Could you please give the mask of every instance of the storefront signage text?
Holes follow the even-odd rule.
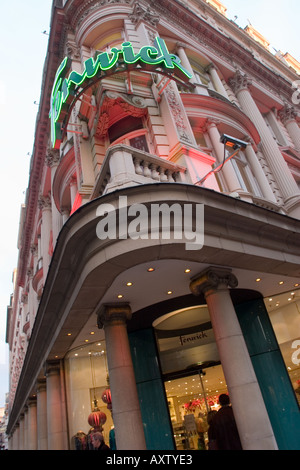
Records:
[[[126,69],[138,68],[148,71],[157,71],[158,67],[171,74],[177,75],[182,80],[186,82],[193,76],[181,65],[181,61],[178,56],[169,52],[164,40],[158,37],[154,41],[154,46],[143,46],[136,54],[130,42],[123,42],[121,49],[113,47],[110,52],[100,52],[95,59],[91,57],[84,62],[84,68],[82,74],[74,70],[70,72],[72,60],[67,57],[63,60],[58,69],[55,78],[51,96],[50,108],[51,130],[51,140],[54,148],[59,148],[60,143],[62,122],[72,101],[76,98],[76,93],[79,87],[87,86],[89,81],[95,77],[102,78],[109,74],[114,73],[120,64],[125,65]]]
[[[208,333],[204,332],[206,331],[202,331],[200,332],[188,335],[181,335],[180,338],[180,342],[182,346],[186,345],[189,343],[193,343],[196,341],[202,340],[203,339],[208,338]]]

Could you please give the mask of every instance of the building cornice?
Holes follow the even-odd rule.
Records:
[[[238,43],[227,34],[207,23],[204,18],[200,17],[177,0],[151,0],[151,6],[161,12],[161,18],[166,18],[175,25],[181,24],[184,31],[192,37],[208,47],[217,54],[220,60],[231,63],[234,56],[235,67],[243,68],[248,74],[258,82],[263,83],[267,89],[273,88],[273,92],[284,95],[285,99],[291,101],[291,83],[300,77],[288,67],[282,63],[263,47],[254,40],[242,29],[230,20],[206,3],[202,1],[203,7],[203,11],[209,11],[210,15],[217,17],[218,21],[224,25],[224,31],[229,30],[235,34],[239,33],[245,43],[251,44],[253,48],[258,48],[261,54],[274,63],[274,71],[270,68],[256,59],[251,51],[247,49],[247,44],[243,45]],[[290,78],[280,76],[279,71],[284,75]]]
[[[30,164],[30,178],[25,200],[26,211],[22,236],[20,243],[19,262],[17,273],[17,285],[24,286],[27,267],[27,262],[31,244],[31,240],[37,207],[41,180],[48,146],[48,139],[50,124],[49,120],[50,100],[52,86],[58,65],[61,59],[57,52],[60,35],[64,22],[64,14],[61,9],[54,7],[52,11],[51,26],[52,33],[50,34],[47,54],[44,65],[41,90],[40,104],[36,121],[35,136],[33,151]]]

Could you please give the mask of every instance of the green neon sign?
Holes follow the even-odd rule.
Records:
[[[170,73],[173,73],[185,81],[192,78],[191,74],[182,66],[179,57],[174,54],[170,54],[163,39],[157,37],[153,46],[143,46],[138,53],[135,53],[130,42],[123,42],[121,50],[113,47],[109,53],[105,52],[99,53],[95,59],[91,58],[87,59],[84,63],[84,69],[81,74],[75,71],[70,72],[71,66],[71,59],[66,57],[59,66],[55,78],[51,96],[50,109],[51,131],[51,140],[54,148],[59,148],[62,136],[62,130],[61,125],[71,103],[76,96],[76,90],[89,80],[99,76],[105,76],[109,71],[113,72],[116,67],[121,63],[125,63],[127,67],[138,65],[145,69],[161,67]]]

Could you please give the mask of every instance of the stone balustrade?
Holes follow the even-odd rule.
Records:
[[[181,183],[179,182],[189,183],[190,179],[185,168],[146,152],[121,144],[110,147],[107,153],[96,182],[92,196],[92,199],[119,189],[136,185],[161,182],[162,183]]]

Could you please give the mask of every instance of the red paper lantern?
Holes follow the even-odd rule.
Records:
[[[102,428],[102,425],[105,424],[107,418],[105,413],[101,411],[94,411],[89,415],[88,420],[89,425],[94,428]]]
[[[107,389],[103,392],[102,397],[102,401],[107,404],[110,405],[111,405],[112,401],[111,398],[111,394],[110,389]]]

